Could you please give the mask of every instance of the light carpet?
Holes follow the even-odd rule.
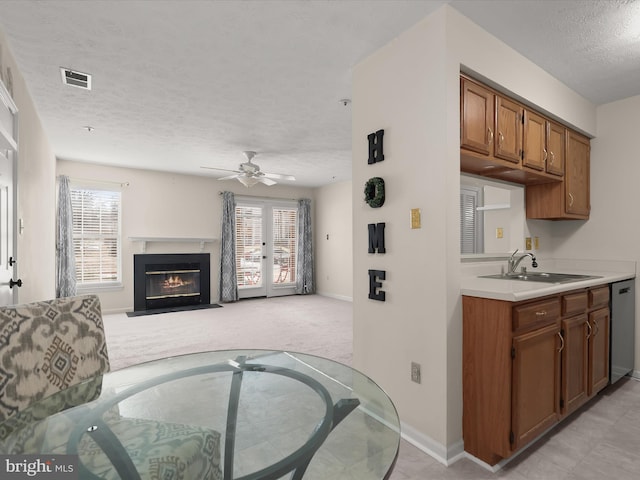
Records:
[[[352,303],[319,295],[291,296],[241,300],[235,303],[222,304],[224,308],[167,313],[128,318],[125,313],[104,315],[104,321],[111,371],[138,363],[165,357],[204,351],[234,349],[271,349],[305,353],[322,356],[351,366],[353,337],[352,320]]]

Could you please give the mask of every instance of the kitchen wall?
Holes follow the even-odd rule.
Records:
[[[218,276],[220,227],[222,198],[218,193],[224,190],[233,192],[237,195],[246,195],[275,198],[311,198],[315,204],[313,189],[277,185],[269,187],[260,184],[248,189],[236,181],[221,182],[213,178],[125,168],[102,166],[79,162],[59,160],[57,164],[57,173],[67,175],[72,179],[106,182],[112,182],[114,186],[126,183],[122,190],[122,276],[123,284],[122,288],[99,291],[103,309],[107,313],[133,310],[133,254],[141,252],[142,244],[131,240],[131,237],[150,237],[213,238],[214,242],[205,244],[205,252],[210,253],[212,265],[211,301],[218,299]],[[178,253],[199,252],[200,244],[175,241],[170,243],[148,243],[146,253]],[[332,290],[331,285],[326,285],[327,292]]]
[[[11,69],[13,84],[13,98],[18,108],[18,146],[17,174],[19,183],[17,203],[17,216],[23,221],[24,229],[17,237],[17,276],[22,279],[23,285],[18,291],[18,302],[29,302],[55,297],[55,218],[49,209],[55,202],[55,157],[23,78],[8,47],[4,34],[0,31],[0,44],[3,73],[7,78],[7,68]]]
[[[638,205],[637,192],[640,175],[640,163],[637,158],[637,138],[640,121],[640,96],[636,96],[597,107],[597,130],[596,137],[591,143],[591,212],[589,221],[561,222],[550,222],[550,238],[554,247],[554,255],[559,258],[624,260],[640,262],[640,223],[638,219]],[[635,364],[636,376],[640,376],[640,323],[638,319],[640,311],[640,282],[636,282],[636,341]]]
[[[354,69],[353,90],[354,366],[361,369],[384,387],[398,407],[405,435],[445,463],[454,460],[462,451],[462,325],[460,299],[459,210],[459,74],[461,69],[477,74],[587,133],[595,133],[596,108],[538,67],[449,7],[444,6],[363,61]],[[383,208],[371,209],[363,202],[360,192],[366,180],[374,175],[385,179],[387,199]],[[367,254],[367,224],[386,221],[386,254]],[[367,135],[384,128],[385,161],[367,166],[368,149]],[[368,269],[386,270],[382,288],[386,293],[386,302],[368,299],[369,285]],[[422,229],[409,229],[410,208],[421,208]],[[410,366],[413,360],[422,366],[422,384],[410,382]]]

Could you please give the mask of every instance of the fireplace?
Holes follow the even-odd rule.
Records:
[[[149,311],[161,309],[176,309],[210,305],[210,254],[135,254],[134,259],[134,311]]]

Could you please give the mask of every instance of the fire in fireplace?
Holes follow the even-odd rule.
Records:
[[[210,301],[210,263],[209,254],[140,254],[134,256],[134,311],[162,309],[185,306],[208,305]]]

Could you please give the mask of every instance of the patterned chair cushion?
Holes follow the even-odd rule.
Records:
[[[126,450],[142,480],[222,480],[222,472],[220,468],[220,434],[212,429],[144,419],[122,417],[108,422],[109,428]],[[79,461],[91,472],[98,477],[105,480],[116,480],[120,478],[115,468],[103,451],[88,434],[83,434],[78,446]]]
[[[109,371],[109,362],[99,299],[94,294],[6,307],[0,307],[0,422],[26,408],[32,403],[101,373]]]

